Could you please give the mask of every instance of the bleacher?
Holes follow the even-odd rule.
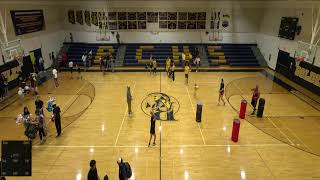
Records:
[[[94,58],[94,63],[99,63],[98,61],[100,56],[106,55],[109,51],[109,53],[113,53],[115,56],[117,53],[117,51],[118,45],[114,44],[110,44],[88,43],[63,43],[68,46],[69,46],[68,51],[67,50],[68,61],[72,61],[76,64],[83,65],[82,56],[85,52],[88,52],[92,50],[92,55]]]
[[[152,55],[157,61],[158,65],[164,65],[165,63],[166,58],[168,57],[172,58],[175,62],[176,66],[177,65],[181,64],[181,53],[184,52],[189,52],[193,55],[195,55],[195,45],[185,44],[127,44],[126,47],[126,51],[124,65],[129,66],[143,66],[148,63],[150,62],[150,56]]]
[[[193,55],[192,59],[194,59],[197,53],[195,48],[198,46],[202,46],[205,50],[208,60],[210,66],[226,65],[235,66],[259,66],[259,63],[254,54],[251,48],[253,46],[257,46],[254,44],[209,44],[205,45],[193,44],[124,44],[126,48],[124,55],[123,66],[145,66],[145,64],[149,63],[151,54],[157,61],[160,66],[165,65],[165,61],[167,57],[171,58],[175,61],[176,67],[182,64],[181,56],[182,52],[189,52]],[[110,44],[88,43],[65,43],[68,47],[67,56],[68,54],[68,61],[72,60],[76,64],[82,65],[83,63],[81,58],[84,53],[92,50],[92,53],[95,60],[95,64],[99,64],[99,57],[106,55],[109,51],[109,53],[117,54],[118,46],[117,44]]]
[[[257,46],[255,45],[249,44],[251,45],[245,44],[211,44],[206,46],[206,50],[210,66],[224,65],[237,66],[259,66],[258,60],[256,58],[250,46]]]

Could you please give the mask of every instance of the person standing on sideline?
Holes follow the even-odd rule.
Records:
[[[40,71],[44,71],[44,60],[42,56],[40,56],[39,61]]]
[[[186,55],[183,51],[181,55],[181,56],[183,64],[183,66],[185,66],[186,60]]]
[[[98,180],[100,179],[98,175],[96,166],[96,162],[95,160],[91,160],[90,163],[90,169],[87,176],[87,180]]]
[[[118,162],[117,160],[117,163],[119,167],[119,180],[128,180],[127,176],[127,172],[126,168],[125,163],[124,163],[122,158],[119,158]]]
[[[80,66],[77,64],[76,63],[76,68],[78,72],[78,77],[76,78],[81,79],[82,79],[81,70]]]
[[[100,70],[103,71],[104,63],[104,59],[103,61],[104,57],[102,56],[99,57]]]
[[[86,68],[87,64],[86,65],[87,57],[86,52],[82,55],[82,59],[84,68]]]
[[[222,78],[221,81],[219,90],[219,94],[218,105],[220,105],[220,101],[224,102],[223,103],[224,106],[225,104],[225,102],[223,98],[225,89],[224,88],[224,81]]]
[[[61,111],[59,106],[55,105],[53,105],[53,120],[54,120],[57,133],[57,136],[55,137],[59,137],[61,133],[61,114],[60,116]]]
[[[153,146],[157,145],[156,144],[155,141],[156,143],[156,135],[155,131],[156,121],[155,115],[153,111],[151,111],[150,116],[151,114],[150,125],[150,137],[148,145],[149,147],[152,139],[152,137],[154,137]]]
[[[105,64],[104,73],[105,74],[108,70],[110,58],[110,56],[108,52],[105,57],[105,61],[104,66]]]
[[[167,76],[169,76],[170,72],[169,74],[170,64],[171,61],[169,57],[167,57],[166,62],[166,68]]]
[[[188,80],[189,76],[190,68],[188,63],[187,62],[184,68],[185,78],[185,83],[188,84]]]
[[[68,65],[69,67],[71,79],[73,78],[73,61],[70,61]]]
[[[155,58],[154,58],[152,62],[152,69],[154,74],[156,74],[157,70],[157,62]]]
[[[251,115],[254,115],[256,110],[256,106],[259,98],[260,97],[260,93],[258,85],[257,84],[255,89],[252,89],[253,93],[252,97],[251,104],[253,107],[253,111]]]
[[[174,82],[175,80],[175,66],[174,61],[172,61],[170,67],[171,77]]]
[[[56,89],[59,85],[58,80],[58,72],[54,67],[52,71],[52,72],[54,80],[55,85]]]
[[[23,88],[19,87],[18,91],[18,95],[20,100],[21,105],[24,105],[24,92]]]
[[[127,86],[127,97],[128,111],[129,115],[133,114],[132,113],[132,105],[131,107],[132,103],[132,99],[134,98],[132,98],[130,86]]]
[[[43,115],[43,104],[44,104],[42,100],[41,101],[40,96],[37,95],[36,97],[35,104],[36,110],[39,110]]]
[[[200,56],[199,55],[195,58],[194,63],[196,66],[196,72],[198,72],[200,64]]]
[[[116,37],[118,45],[120,45],[120,36],[118,32],[117,31]]]
[[[43,144],[44,143],[46,139],[45,138],[46,136],[44,128],[45,130],[45,122],[43,113],[38,109],[35,111],[36,116],[35,119],[36,123],[37,122],[39,129],[39,135],[41,144]]]

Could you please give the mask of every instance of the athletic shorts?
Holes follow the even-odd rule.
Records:
[[[151,127],[150,130],[150,134],[155,134],[155,127]]]
[[[224,91],[220,91],[220,96],[223,96],[224,95]]]
[[[188,74],[185,74],[185,78],[188,78]]]
[[[252,99],[251,104],[254,108],[255,108],[257,104],[257,100]]]
[[[73,72],[73,68],[70,67],[69,69],[71,73]]]

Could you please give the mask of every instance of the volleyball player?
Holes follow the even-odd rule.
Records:
[[[258,85],[257,84],[255,89],[252,89],[253,93],[251,103],[252,107],[253,105],[253,110],[252,115],[253,115],[255,114],[257,102],[260,96],[260,93]]]
[[[190,71],[189,63],[186,63],[185,68],[184,66],[185,79],[185,83],[188,84],[189,73]]]
[[[225,89],[224,88],[224,81],[222,78],[221,81],[219,90],[219,94],[218,105],[220,105],[220,101],[224,102],[223,103],[224,106],[225,104],[225,102],[223,98]]]
[[[151,115],[150,126],[150,137],[148,145],[149,147],[151,142],[153,136],[154,137],[153,146],[157,145],[156,144],[155,141],[156,143],[156,136],[155,129],[156,119],[153,111],[151,111]]]

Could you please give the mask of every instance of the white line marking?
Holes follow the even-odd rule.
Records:
[[[288,126],[284,125],[289,132],[290,130],[291,134],[292,134],[306,147],[309,151],[310,152],[314,153],[313,152],[300,138],[299,138],[296,133],[293,133],[295,132],[291,130]],[[281,122],[280,120],[281,124],[284,124]]]
[[[289,145],[285,143],[280,143],[282,144],[224,144],[202,145],[196,145],[198,144],[192,145],[193,144],[187,145],[162,145],[162,147],[168,148],[193,147],[200,147],[198,148],[205,147],[248,147],[262,147],[281,146],[285,146],[290,147]],[[129,145],[123,146],[107,145],[103,146],[75,145],[35,145],[32,147],[37,148],[136,148],[134,147],[143,148],[151,148],[146,145]]]
[[[189,91],[186,85],[185,87],[187,91],[188,95],[191,105],[193,111],[193,115],[195,118],[195,112],[196,114],[194,107],[194,106],[191,99]],[[201,127],[200,126],[198,122],[197,125],[199,129],[203,142],[204,146],[206,144],[205,141],[202,131]]]
[[[116,140],[114,146],[116,146],[118,141],[121,130],[125,119],[127,115],[128,110],[128,106],[126,106],[126,108],[122,121],[121,125],[118,132]],[[136,84],[135,82],[134,85],[132,89],[132,92],[131,93],[133,94]]]
[[[291,145],[294,145],[294,143],[289,139],[287,135],[280,130],[281,129],[277,127],[272,120],[271,121],[269,117],[266,118],[277,128],[275,129],[278,129],[281,134],[289,141]]]

